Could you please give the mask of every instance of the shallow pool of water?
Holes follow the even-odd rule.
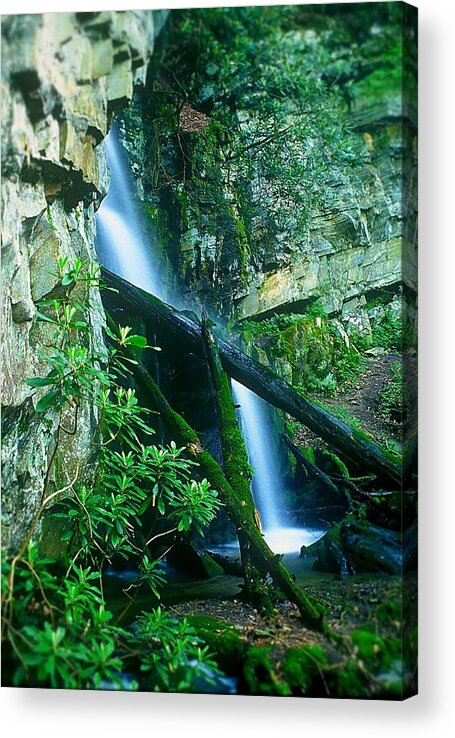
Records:
[[[302,546],[309,546],[324,536],[327,530],[315,527],[313,528],[281,527],[267,530],[263,532],[264,538],[274,553],[280,554],[299,553]],[[238,539],[233,541],[217,546],[211,547],[212,550],[223,555],[237,555],[239,551]]]

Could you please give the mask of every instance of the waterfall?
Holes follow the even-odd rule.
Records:
[[[300,550],[302,545],[309,545],[319,539],[326,531],[318,528],[296,528],[290,526],[283,508],[285,503],[286,493],[280,468],[280,461],[276,441],[276,435],[271,408],[268,403],[237,381],[232,379],[232,390],[235,401],[238,406],[238,415],[249,458],[249,462],[253,470],[252,487],[253,496],[260,515],[264,535],[271,548],[280,553],[287,553]]]
[[[167,292],[168,287],[160,278],[162,263],[159,245],[151,233],[150,224],[145,222],[141,204],[137,198],[128,160],[119,140],[117,131],[114,125],[106,139],[107,157],[111,175],[111,181],[108,193],[96,215],[97,227],[96,249],[102,264],[133,284],[162,299],[169,299]],[[281,553],[298,551],[302,545],[308,545],[322,536],[326,531],[312,528],[293,528],[286,525],[286,517],[282,510],[285,499],[285,491],[280,473],[279,457],[275,443],[275,431],[270,406],[247,388],[233,380],[232,385],[234,399],[239,406],[239,418],[253,472],[252,488],[255,501],[259,511],[266,540],[274,551]],[[172,295],[172,302],[176,305],[178,295]]]
[[[265,531],[284,527],[280,507],[284,500],[285,492],[279,470],[279,460],[274,441],[275,437],[272,416],[268,404],[253,392],[235,380],[232,380],[232,390],[235,401],[239,406],[239,416],[242,432],[247,449],[250,463],[254,471],[252,482],[253,495],[261,518],[262,526]]]
[[[137,198],[128,160],[119,139],[114,125],[105,140],[108,164],[111,174],[111,180],[109,190],[96,215],[97,228],[96,247],[101,263],[133,284],[162,299],[166,299],[166,286],[160,278],[159,244],[154,241],[150,226],[146,221],[141,205]]]

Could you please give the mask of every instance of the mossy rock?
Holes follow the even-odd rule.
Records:
[[[323,538],[301,551],[301,556],[317,556],[313,569],[335,574],[376,573],[400,574],[402,569],[402,557],[400,536],[397,532],[373,525],[366,521],[357,521],[345,520],[334,526]]]
[[[224,570],[220,564],[216,562],[208,552],[204,552],[201,557],[201,560],[208,578],[213,578],[224,574]]]
[[[353,571],[358,573],[381,572],[399,575],[402,570],[402,554],[401,537],[399,533],[378,526],[374,526],[364,520],[363,522],[345,522],[340,530],[343,549]]]
[[[248,650],[246,655],[242,674],[246,693],[252,695],[287,696],[291,696],[291,691],[287,684],[279,678],[274,668],[270,656],[271,646],[252,646]]]
[[[389,660],[386,650],[386,644],[382,638],[365,629],[361,629],[353,632],[351,636],[354,645],[356,649],[358,659],[362,661],[368,669],[374,671],[381,665],[384,660],[388,662]]]
[[[310,645],[301,647],[292,648],[287,651],[283,666],[283,675],[289,687],[294,695],[308,695],[319,693],[321,688],[322,675],[322,671],[327,662],[326,652],[320,646]]]
[[[191,615],[186,617],[190,624],[195,630],[198,636],[206,643],[213,654],[218,665],[227,674],[235,674],[241,669],[247,647],[246,643],[231,623],[212,616],[202,615]]]
[[[68,541],[64,539],[64,535],[68,530],[67,522],[50,515],[43,515],[41,523],[41,528],[38,543],[39,550],[41,558],[50,558],[63,565],[66,559],[68,552]]]
[[[178,540],[168,553],[167,558],[168,564],[175,567],[178,570],[187,575],[195,578],[206,579],[222,575],[224,573],[222,567],[206,552],[199,554],[193,546],[188,541]]]
[[[339,698],[376,699],[402,699],[402,664],[400,656],[401,642],[398,638],[390,638],[386,641],[374,633],[367,627],[351,632],[350,656],[341,663],[332,666],[328,665],[324,671],[324,684],[328,689],[331,696]]]
[[[225,556],[212,551],[210,551],[209,554],[212,560],[216,562],[220,567],[225,574],[234,576],[239,577],[243,577],[243,569],[240,561],[233,557]],[[222,525],[224,522],[222,520]]]
[[[333,527],[325,536],[315,543],[301,549],[301,556],[304,557],[317,555],[317,557],[313,567],[315,570],[337,574],[341,573],[344,557],[342,542],[340,533],[342,524],[341,522]]]

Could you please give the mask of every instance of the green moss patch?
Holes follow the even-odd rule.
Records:
[[[237,672],[241,667],[246,650],[246,643],[232,624],[228,622],[212,616],[202,615],[191,615],[187,617],[190,624],[195,630],[198,636],[208,645],[210,650],[215,656],[217,663],[224,672],[229,674]]]
[[[323,668],[327,665],[327,657],[325,652],[320,646],[312,645],[300,647],[292,648],[287,651],[283,666],[283,675],[289,687],[294,695],[306,695],[311,694],[313,688],[319,690],[323,672]]]
[[[243,669],[243,677],[247,693],[253,695],[291,696],[291,691],[287,684],[280,679],[276,672],[271,659],[271,646],[252,646],[247,652]]]

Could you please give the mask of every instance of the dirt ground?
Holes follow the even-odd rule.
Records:
[[[312,644],[324,644],[333,657],[337,657],[333,640],[312,630],[308,630],[302,623],[297,607],[288,601],[277,605],[276,614],[272,619],[265,619],[254,608],[237,598],[215,598],[182,602],[169,608],[179,616],[190,615],[209,615],[230,622],[244,639],[252,645],[272,645],[274,660],[279,661],[288,648]],[[318,600],[326,609],[326,621],[329,629],[342,636],[367,623],[373,623],[375,633],[385,639],[389,637],[399,637],[400,623],[396,621],[385,622],[376,616],[376,611],[379,605],[385,602],[396,602],[401,600],[402,583],[400,577],[382,576],[355,577],[324,579],[305,587],[306,594]]]
[[[399,359],[399,354],[391,352],[375,356],[368,356],[367,365],[360,375],[356,385],[348,388],[331,398],[323,397],[316,397],[325,405],[332,408],[334,413],[338,410],[345,411],[350,416],[360,423],[360,427],[380,443],[384,443],[386,439],[398,442],[402,431],[400,423],[392,420],[381,412],[380,394],[391,381],[390,365]],[[315,435],[302,426],[296,433],[295,442],[302,445],[320,442]]]

